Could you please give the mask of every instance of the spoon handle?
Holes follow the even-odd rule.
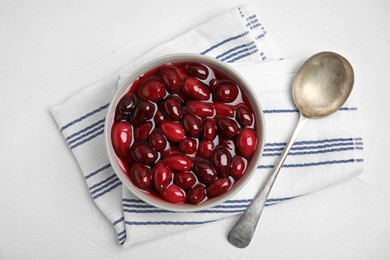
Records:
[[[264,206],[271,189],[278,174],[288,154],[288,153],[308,118],[306,118],[301,114],[297,125],[291,138],[282,154],[278,163],[274,169],[273,173],[269,175],[266,181],[261,188],[243,214],[237,222],[233,227],[229,233],[228,238],[229,242],[233,245],[240,248],[244,248],[248,246],[253,236]]]

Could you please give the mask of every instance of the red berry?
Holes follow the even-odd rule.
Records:
[[[233,82],[225,81],[217,85],[214,89],[214,96],[217,101],[228,103],[235,101],[238,95],[238,89],[236,85]]]
[[[231,166],[231,170],[230,172],[231,176],[235,178],[239,178],[243,176],[245,172],[246,164],[244,160],[241,156],[237,155],[235,155],[232,160]]]
[[[196,178],[194,174],[190,172],[186,171],[182,171],[182,172],[175,173],[174,180],[175,184],[176,184],[181,188],[186,190],[191,188],[195,185],[196,181]]]
[[[169,96],[163,101],[161,105],[161,109],[164,115],[169,119],[174,121],[178,121],[182,116],[182,107],[181,103],[179,99],[173,96]]]
[[[140,101],[136,106],[133,113],[131,123],[136,126],[152,118],[154,114],[155,110],[155,106],[150,102],[146,101]]]
[[[231,153],[235,154],[236,152],[235,148],[236,148],[235,142],[232,140],[227,139],[223,138],[219,138],[219,145],[220,145],[228,149]]]
[[[160,76],[166,85],[166,87],[169,91],[174,92],[178,90],[180,88],[181,84],[181,80],[179,75],[177,72],[175,67],[162,67],[160,70]]]
[[[179,146],[182,151],[187,154],[192,154],[196,152],[197,146],[197,141],[193,138],[189,137],[185,137],[179,144]]]
[[[183,117],[183,126],[188,136],[196,137],[200,136],[201,130],[201,123],[199,119],[194,115],[189,113],[185,113]]]
[[[171,169],[169,168],[161,162],[157,162],[154,167],[153,170],[153,180],[154,186],[157,191],[161,191],[167,187],[170,183],[172,179],[172,174],[173,176]]]
[[[138,88],[138,96],[143,99],[148,100],[155,102],[157,102],[163,99],[165,95],[165,90],[164,83],[157,79],[150,79],[148,80],[143,82]]]
[[[197,184],[188,191],[187,197],[187,201],[190,203],[194,204],[198,204],[202,202],[205,199],[206,195],[206,190],[205,185],[198,183],[200,184]]]
[[[214,105],[214,106],[216,110],[216,114],[217,116],[228,117],[234,117],[234,112],[235,112],[233,107],[232,106],[221,103],[218,103]]]
[[[237,109],[237,113],[236,118],[239,124],[243,127],[247,126],[251,126],[253,122],[253,117],[252,113],[247,106],[243,105],[240,105]]]
[[[167,138],[170,141],[175,142],[179,142],[184,138],[185,134],[185,132],[181,124],[180,124],[176,122],[169,121],[165,121],[160,124],[160,128],[162,132]]]
[[[231,119],[227,118],[219,118],[217,121],[217,126],[218,130],[224,137],[228,139],[232,139],[237,135],[238,129],[236,122]]]
[[[215,170],[209,161],[200,158],[196,158],[193,162],[193,170],[197,177],[198,177],[199,181],[205,184],[211,183],[213,181],[217,178],[217,174]]]
[[[224,178],[228,177],[230,173],[231,159],[231,155],[229,151],[225,148],[220,146],[215,148],[211,155],[210,159],[213,164],[215,169],[217,172],[219,177],[223,177]]]
[[[237,146],[238,150],[242,156],[246,158],[250,158],[254,153],[257,145],[257,139],[256,134],[253,130],[248,128],[245,128],[239,132],[237,139]]]
[[[117,122],[113,124],[111,132],[111,138],[114,150],[115,150],[117,154],[121,155],[125,155],[128,151],[130,147],[132,140],[132,127],[129,123],[125,122]]]
[[[181,204],[185,202],[186,198],[186,195],[184,191],[180,188],[174,184],[172,184],[169,186],[160,193],[161,195],[166,201],[177,204]]]
[[[155,162],[157,158],[157,153],[149,144],[145,143],[135,143],[131,148],[131,154],[134,159],[139,162],[146,164],[150,164]]]
[[[218,178],[218,179],[211,183],[207,189],[207,195],[211,197],[219,196],[220,195],[225,193],[229,190],[232,185],[232,181],[228,178]]]
[[[131,117],[131,115],[133,112],[137,102],[137,98],[132,92],[131,94],[124,95],[118,103],[116,110],[115,117],[115,121],[121,121],[123,120],[130,121]]]
[[[216,126],[214,120],[215,119],[211,119],[207,118],[209,119],[205,119],[203,123],[203,138],[206,140],[212,140],[215,138],[216,134]]]
[[[186,171],[192,168],[192,162],[190,158],[183,154],[173,154],[163,159],[164,164],[168,166],[170,168],[175,171]]]
[[[158,110],[155,115],[154,118],[154,122],[155,120],[156,125],[158,125],[165,119],[164,116],[161,111]]]
[[[134,133],[134,137],[135,141],[145,141],[148,139],[153,126],[153,124],[149,121],[146,122],[141,124],[136,127],[135,126]]]
[[[169,149],[165,150],[161,153],[161,158],[164,159],[172,155],[177,154],[182,154],[182,153],[177,146],[171,146]]]
[[[165,149],[166,145],[166,139],[160,131],[161,130],[156,129],[150,134],[149,138],[149,142],[153,148],[157,150],[157,151],[161,151]]]
[[[214,115],[214,109],[212,105],[211,104],[199,101],[190,101],[188,102],[187,103],[187,107],[189,111],[202,118],[210,117]]]
[[[199,147],[197,152],[197,156],[201,157],[207,160],[209,159],[211,154],[213,150],[215,145],[213,141],[202,140],[201,142],[200,140]]]
[[[137,163],[133,163],[130,169],[130,178],[134,184],[138,187],[142,189],[146,189],[150,186],[152,174],[150,168],[146,166],[143,164]]]
[[[207,79],[208,75],[208,70],[204,65],[195,63],[190,63],[192,64],[187,64],[184,68],[185,72],[189,74],[190,75],[203,80]]]
[[[183,89],[185,95],[189,98],[193,100],[207,100],[211,97],[209,92],[203,85],[200,81],[194,78],[190,77],[189,77],[185,79]]]

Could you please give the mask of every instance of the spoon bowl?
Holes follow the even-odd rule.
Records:
[[[278,163],[275,167],[273,173],[269,175],[267,179],[246,210],[231,230],[228,236],[229,242],[237,247],[242,248],[248,246],[253,236],[264,206],[276,178],[292,146],[304,125],[309,118],[321,118],[330,115],[339,109],[345,102],[349,96],[352,90],[354,81],[354,75],[352,67],[348,61],[338,54],[331,52],[321,52],[311,57],[305,62],[297,73],[293,85],[293,95],[294,101],[300,112],[300,118],[292,136],[281,156]]]
[[[348,61],[343,57],[333,52],[321,52],[308,59],[299,70],[295,78],[293,85],[293,93],[294,101],[303,116],[307,118],[320,118],[331,114],[338,110],[345,102],[349,96],[352,90],[354,81],[354,76],[352,67]]]

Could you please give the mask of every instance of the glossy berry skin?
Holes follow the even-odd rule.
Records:
[[[165,121],[160,124],[160,128],[165,137],[170,141],[175,142],[179,142],[184,138],[185,134],[185,132],[182,125],[180,123],[169,121]]]
[[[202,202],[206,197],[206,189],[205,185],[198,183],[200,184],[197,184],[188,191],[187,197],[187,201],[192,204],[198,204]]]
[[[214,139],[216,135],[216,131],[217,129],[214,121],[215,120],[207,118],[209,119],[205,119],[203,123],[203,137],[205,140],[209,140],[209,141]]]
[[[185,137],[179,144],[179,148],[180,146],[181,151],[187,154],[192,154],[196,152],[197,148],[197,143],[196,139],[189,137]]]
[[[156,125],[158,125],[162,122],[163,122],[165,118],[163,114],[159,109],[158,112],[157,110],[153,119]]]
[[[131,117],[131,113],[132,114],[137,103],[138,98],[137,98],[135,94],[131,93],[124,96],[121,99],[118,103],[116,110],[115,116],[115,120],[118,121],[130,121]]]
[[[181,79],[175,67],[171,67],[165,66],[167,67],[162,67],[160,70],[160,76],[165,84],[168,91],[172,92],[176,92],[180,89],[181,83]]]
[[[177,146],[171,146],[170,148],[165,150],[161,152],[161,158],[164,159],[172,155],[177,154],[181,154],[181,155],[183,154]]]
[[[188,156],[181,154],[173,154],[163,159],[164,164],[168,166],[170,168],[175,171],[185,171],[190,170],[192,166],[192,162],[190,158]]]
[[[176,204],[181,204],[185,202],[186,200],[186,195],[184,191],[176,185],[174,184],[172,184],[170,185],[160,193],[163,199],[164,199],[169,202]]]
[[[214,96],[217,101],[228,103],[235,101],[238,95],[238,89],[236,85],[234,83],[230,82],[223,82],[214,87]]]
[[[246,158],[250,158],[254,153],[257,145],[257,139],[256,134],[252,129],[246,128],[242,130],[241,130],[237,138],[237,146],[238,150],[242,156]]]
[[[231,119],[227,118],[219,118],[217,121],[217,127],[220,134],[224,137],[228,139],[232,139],[237,135],[238,131],[238,127],[235,121]]]
[[[209,161],[203,159],[197,158],[197,159],[193,161],[193,170],[197,177],[198,177],[199,181],[205,184],[211,183],[213,181],[217,178],[217,174],[215,170]]]
[[[113,146],[114,149],[116,153],[123,156],[124,155],[129,151],[132,140],[132,127],[129,123],[125,122],[116,122],[115,124],[114,122],[111,132],[111,138]]]
[[[195,63],[190,63],[192,64],[187,64],[184,68],[185,71],[188,75],[193,76],[200,79],[205,80],[208,76],[209,75],[208,70],[204,65]]]
[[[212,141],[211,141],[204,140],[200,141],[197,153],[197,156],[202,157],[202,158],[207,160],[209,159],[212,152],[215,146],[214,142]]]
[[[157,79],[150,79],[141,84],[138,89],[138,96],[143,99],[148,100],[155,102],[157,102],[163,99],[165,95],[165,87],[163,82]]]
[[[136,142],[141,141],[145,141],[148,139],[153,126],[151,122],[148,121],[148,122],[143,123],[134,128],[134,139]]]
[[[202,118],[210,117],[214,115],[214,109],[212,105],[211,104],[199,101],[190,101],[188,102],[187,103],[187,108],[189,111]]]
[[[147,101],[140,101],[136,106],[133,113],[131,123],[135,126],[136,126],[152,118],[154,114],[155,110],[155,107],[151,102]]]
[[[183,89],[184,94],[190,99],[193,100],[207,100],[210,98],[210,94],[207,88],[203,86],[203,85],[200,81],[195,78],[191,77],[189,77],[185,79]]]
[[[252,113],[247,106],[243,105],[241,105],[237,108],[237,112],[236,119],[238,122],[242,127],[251,126],[253,122],[253,117]]]
[[[165,165],[161,162],[157,162],[153,168],[152,177],[153,175],[152,181],[153,179],[154,186],[157,191],[161,191],[165,189],[171,182],[173,175],[172,170]]]
[[[175,173],[174,178],[174,183],[180,187],[181,188],[185,190],[192,188],[195,184],[196,182],[196,178],[194,174],[190,172],[186,171],[181,171],[183,172],[179,172]]]
[[[157,153],[149,144],[145,143],[135,143],[131,148],[131,154],[134,159],[138,162],[146,164],[151,164],[155,162],[157,158]]]
[[[166,145],[167,144],[166,139],[163,134],[162,134],[160,130],[156,129],[150,134],[149,138],[149,142],[154,149],[158,151],[161,151],[165,149]]]
[[[239,155],[235,155],[232,159],[230,172],[231,176],[235,178],[239,178],[243,176],[245,172],[246,166],[246,164],[243,158]]]
[[[215,148],[211,155],[210,159],[213,164],[215,169],[217,172],[219,177],[225,178],[229,176],[230,172],[231,162],[231,155],[229,151],[225,148],[220,146]]]
[[[149,188],[151,185],[152,174],[150,168],[146,166],[143,164],[137,163],[132,164],[132,165],[130,169],[130,173],[129,174],[132,181],[138,188],[143,189]]]
[[[225,117],[234,117],[234,112],[235,114],[234,108],[232,106],[224,104],[225,103],[218,103],[214,105],[216,111],[216,115],[218,116]]]
[[[170,120],[177,121],[181,118],[183,113],[182,111],[182,107],[181,102],[178,98],[173,96],[168,96],[170,97],[165,98],[161,105],[161,110],[163,114],[166,118]]]
[[[231,187],[232,185],[232,181],[228,178],[218,178],[208,186],[207,191],[207,195],[211,197],[219,196],[220,195],[227,192]]]
[[[194,115],[189,113],[185,113],[183,117],[183,126],[187,135],[193,137],[199,137],[201,133],[201,123],[199,119]]]

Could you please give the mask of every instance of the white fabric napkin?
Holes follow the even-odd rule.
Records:
[[[119,244],[127,246],[151,240],[240,213],[244,210],[272,168],[297,122],[298,114],[291,97],[291,82],[297,67],[301,66],[302,60],[267,61],[279,58],[267,33],[254,13],[245,5],[221,15],[156,48],[129,65],[122,70],[120,79],[124,78],[134,69],[153,58],[175,52],[187,52],[202,53],[230,63],[246,78],[258,94],[265,116],[267,133],[264,155],[256,173],[245,188],[229,200],[211,209],[188,213],[174,213],[159,209],[145,203],[134,196],[121,183],[110,166],[105,149],[103,136],[104,120],[108,104],[116,91],[119,75],[115,74],[89,87],[62,103],[53,107],[51,111],[66,141],[80,166],[93,200],[114,226]],[[345,180],[360,173],[363,167],[363,145],[358,125],[358,110],[351,100],[337,113],[326,119],[309,121],[294,146],[270,195],[266,205],[273,205]]]

